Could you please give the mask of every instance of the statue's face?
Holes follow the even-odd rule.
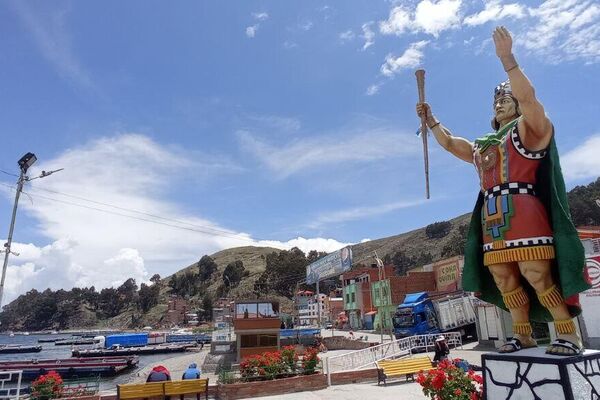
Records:
[[[513,119],[518,116],[516,103],[510,95],[504,95],[496,100],[494,103],[494,107],[495,117],[497,121],[501,121],[507,119]]]

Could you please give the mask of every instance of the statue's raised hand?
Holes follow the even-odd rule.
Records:
[[[495,45],[496,55],[500,58],[512,55],[512,38],[509,31],[503,26],[500,26],[495,29],[492,36]]]

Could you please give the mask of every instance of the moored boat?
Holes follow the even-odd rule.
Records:
[[[65,339],[57,340],[53,343],[58,346],[63,345],[84,345],[93,344],[97,342],[93,338],[87,339],[76,338],[74,339]]]
[[[103,357],[55,359],[40,359],[5,361],[0,363],[0,371],[19,370],[23,371],[23,379],[32,380],[50,371],[55,371],[60,374],[62,378],[71,378],[87,376],[112,376],[127,369],[136,367],[140,359],[136,356],[130,356],[126,357]]]
[[[187,350],[188,348],[196,346],[196,343],[181,343],[183,344],[159,345],[128,347],[115,346],[104,349],[73,349],[72,352],[73,357],[94,357],[117,356],[138,355],[159,354],[164,353],[183,352]]]
[[[42,350],[42,346],[28,345],[0,345],[0,354],[26,353],[40,352]]]

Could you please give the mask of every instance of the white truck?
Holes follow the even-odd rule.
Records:
[[[398,306],[394,319],[394,330],[397,338],[418,335],[452,331],[459,331],[463,337],[471,336],[476,337],[476,316],[471,297],[465,292],[460,291],[447,294],[441,294],[422,292],[407,294],[403,303]]]

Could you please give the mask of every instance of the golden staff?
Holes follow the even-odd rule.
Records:
[[[423,142],[424,161],[425,177],[426,198],[429,199],[430,197],[429,182],[429,172],[428,151],[427,134],[426,116],[424,112],[421,116],[421,135]],[[425,70],[420,69],[415,72],[417,83],[419,100],[420,104],[425,102]]]

